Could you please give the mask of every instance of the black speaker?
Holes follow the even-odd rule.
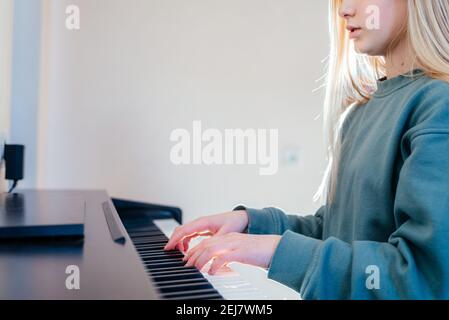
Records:
[[[10,145],[6,144],[4,150],[4,155],[6,171],[5,178],[8,180],[18,181],[23,179],[24,175],[24,151],[25,147],[22,145]]]

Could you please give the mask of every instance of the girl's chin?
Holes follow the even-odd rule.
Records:
[[[365,48],[365,47],[359,45],[358,46],[357,41],[354,46],[355,50],[358,54],[367,54],[367,52]]]
[[[357,53],[362,54],[364,54],[372,56],[377,56],[379,51],[379,50],[376,49],[369,45],[367,45],[362,41],[356,39],[354,43],[354,47]]]
[[[353,38],[354,44],[354,49],[355,49],[357,53],[372,56],[383,56],[385,52],[385,47],[387,46],[382,43],[383,42],[375,41],[377,40],[372,38],[365,35],[363,36],[365,37],[358,37],[354,39]]]

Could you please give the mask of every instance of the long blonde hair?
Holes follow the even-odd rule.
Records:
[[[384,58],[358,54],[348,36],[344,19],[340,17],[338,13],[342,0],[330,0],[329,11],[329,20],[331,43],[331,49],[328,60],[326,83],[326,91],[323,114],[325,144],[327,148],[328,165],[321,184],[314,198],[323,202],[332,203],[335,191],[341,144],[341,127],[346,116],[354,109],[369,101],[373,93],[377,88],[377,80],[386,74]],[[394,41],[400,41],[399,37],[407,37],[417,66],[429,77],[449,82],[449,0],[408,0],[408,17],[402,31]],[[390,47],[394,46],[393,42]]]

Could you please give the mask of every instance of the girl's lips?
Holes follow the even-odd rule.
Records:
[[[355,38],[359,37],[362,30],[361,28],[351,28],[351,30],[349,30],[350,35],[350,39],[355,39]]]

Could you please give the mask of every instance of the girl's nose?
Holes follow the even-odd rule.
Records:
[[[354,16],[355,14],[355,8],[353,4],[352,5],[353,1],[347,0],[342,0],[341,3],[339,10],[339,14],[341,18],[347,19]]]

